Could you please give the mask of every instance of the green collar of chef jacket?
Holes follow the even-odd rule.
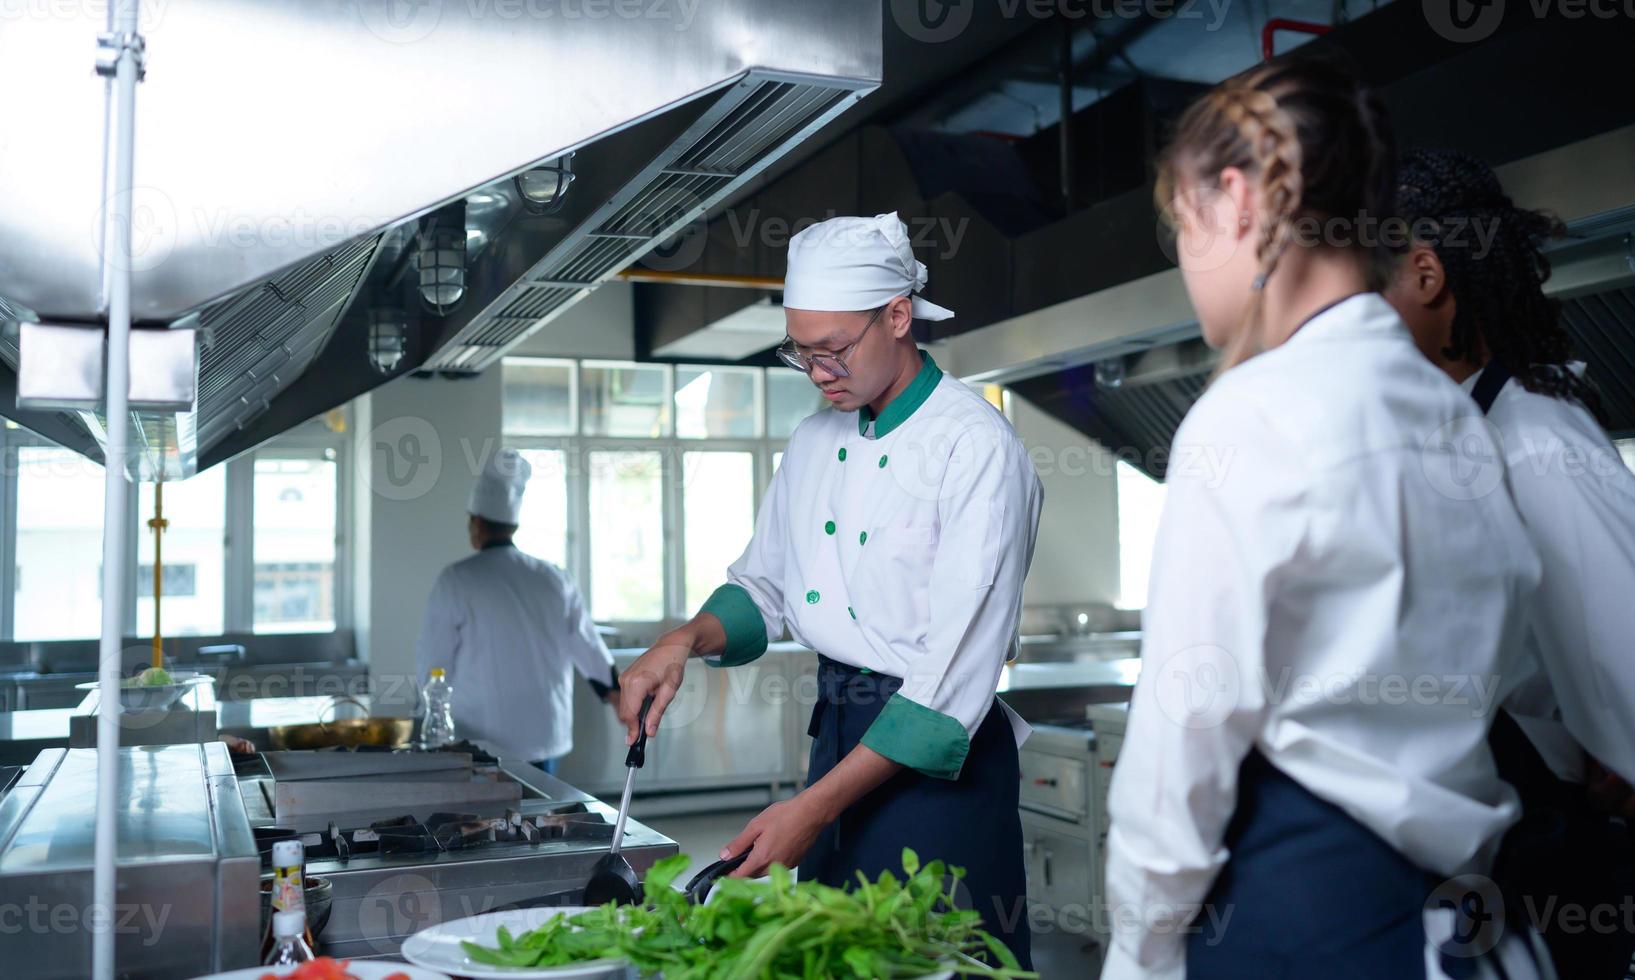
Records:
[[[907,388],[892,400],[876,419],[869,406],[864,406],[859,413],[859,425],[860,435],[867,435],[869,424],[874,422],[874,438],[881,438],[908,419],[926,400],[939,383],[943,373],[928,352],[921,350],[922,368]]]

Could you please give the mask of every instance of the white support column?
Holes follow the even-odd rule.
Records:
[[[138,0],[116,0],[110,7],[110,28],[116,57],[109,92],[110,103],[107,171],[113,175],[104,209],[103,264],[108,313],[105,474],[106,484],[103,551],[102,624],[99,664],[99,709],[97,747],[98,785],[94,843],[93,908],[101,926],[93,930],[93,975],[96,980],[112,980],[115,974],[115,925],[119,743],[120,667],[125,611],[128,507],[126,474],[127,408],[131,306],[131,225],[136,91],[141,69]]]

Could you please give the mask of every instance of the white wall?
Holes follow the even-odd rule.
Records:
[[[1028,450],[1043,483],[1044,501],[1033,562],[1024,591],[1024,604],[1030,607],[1113,603],[1119,595],[1118,521],[1115,458],[1086,436],[1056,419],[1013,392],[1009,397],[1013,424]]]
[[[460,380],[400,378],[365,396],[368,405],[358,422],[357,525],[368,537],[356,548],[360,565],[355,597],[360,649],[366,651],[377,686],[389,706],[410,704],[402,679],[414,677],[416,644],[427,598],[436,575],[448,563],[471,554],[466,531],[468,493],[485,460],[501,445],[501,373],[496,367],[474,378]]]

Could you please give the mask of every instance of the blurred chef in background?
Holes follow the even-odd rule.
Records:
[[[1176,216],[1182,277],[1208,343],[1223,350],[1221,371],[1176,433],[1143,626],[1142,667],[1112,785],[1106,873],[1113,931],[1102,978],[1422,978],[1549,975],[1525,925],[1468,899],[1463,874],[1484,875],[1518,809],[1515,792],[1498,777],[1486,740],[1498,686],[1526,660],[1520,637],[1540,567],[1517,511],[1502,491],[1469,499],[1446,476],[1458,462],[1446,443],[1496,451],[1461,390],[1423,360],[1400,317],[1378,292],[1391,272],[1391,256],[1363,235],[1364,221],[1390,215],[1396,153],[1383,101],[1346,68],[1299,56],[1274,60],[1223,82],[1189,107],[1159,165],[1159,205]],[[1221,474],[1197,465],[1208,454],[1232,460]]]
[[[515,449],[502,448],[487,461],[472,490],[468,505],[468,535],[476,554],[447,566],[439,575],[429,598],[417,652],[418,676],[423,685],[431,669],[442,667],[453,685],[453,714],[459,736],[487,741],[507,755],[526,760],[554,773],[558,759],[572,749],[572,674],[578,670],[602,699],[613,705],[618,673],[577,588],[560,568],[520,551],[513,542],[531,466]]]
[[[1528,640],[1540,668],[1510,696],[1495,720],[1491,739],[1500,774],[1520,791],[1525,818],[1507,835],[1496,874],[1516,893],[1557,911],[1539,924],[1562,978],[1624,978],[1635,949],[1635,932],[1623,910],[1635,906],[1635,845],[1622,818],[1635,817],[1628,784],[1635,779],[1635,657],[1630,656],[1630,637],[1635,635],[1635,478],[1600,424],[1600,401],[1560,322],[1559,305],[1542,290],[1551,269],[1541,247],[1565,231],[1553,216],[1516,207],[1489,166],[1471,156],[1439,149],[1407,152],[1399,168],[1398,213],[1417,234],[1386,294],[1408,325],[1422,353],[1473,397],[1501,438],[1505,477],[1545,569]],[[1577,927],[1570,909],[1584,909],[1587,928]]]

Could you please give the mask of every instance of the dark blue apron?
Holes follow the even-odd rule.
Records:
[[[902,875],[902,849],[912,847],[923,863],[938,859],[966,871],[958,896],[983,915],[984,927],[1008,946],[1025,968],[1032,969],[1019,805],[1020,769],[1014,734],[1002,708],[996,702],[974,736],[959,779],[945,781],[905,769],[860,800],[822,831],[798,868],[800,878],[843,888],[856,883],[857,871],[873,879],[886,869]],[[896,677],[862,671],[819,656],[818,697],[807,733],[813,737],[808,784],[819,780],[856,746],[902,681]]]
[[[1635,933],[1629,929],[1624,909],[1635,902],[1635,843],[1628,832],[1592,807],[1584,787],[1559,780],[1510,714],[1502,709],[1496,715],[1488,739],[1500,776],[1516,788],[1522,804],[1522,818],[1504,837],[1493,874],[1509,904],[1555,913],[1537,924],[1562,980],[1623,980],[1635,951]],[[1485,415],[1512,374],[1495,359],[1483,369],[1471,394]],[[1614,929],[1597,929],[1562,917],[1558,910],[1568,907],[1614,909]]]
[[[1425,977],[1422,907],[1438,881],[1335,805],[1320,799],[1277,769],[1257,751],[1252,751],[1240,768],[1236,808],[1224,839],[1231,856],[1204,901],[1217,913],[1197,917],[1187,948],[1187,976],[1212,980],[1411,980]]]

